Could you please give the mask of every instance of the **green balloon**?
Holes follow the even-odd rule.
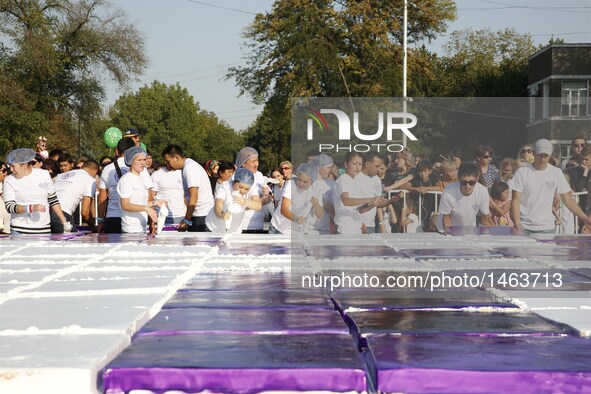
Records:
[[[146,151],[147,151],[147,148],[145,144],[144,143],[140,143],[140,147]]]
[[[110,127],[105,131],[104,136],[104,140],[106,144],[109,148],[113,148],[117,146],[117,144],[122,137],[122,133],[118,128],[114,127]]]

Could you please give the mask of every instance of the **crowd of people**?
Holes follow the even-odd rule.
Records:
[[[171,144],[161,152],[158,159],[140,146],[140,133],[130,128],[118,143],[113,158],[106,156],[97,161],[87,157],[77,158],[58,149],[47,151],[47,138],[39,137],[35,149],[21,148],[7,153],[5,162],[0,162],[0,232],[16,234],[40,234],[69,232],[81,225],[87,225],[91,231],[109,233],[155,233],[159,217],[178,231],[228,233],[253,233],[360,234],[427,231],[448,232],[452,226],[510,226],[527,234],[542,233],[569,233],[590,231],[591,147],[582,136],[573,138],[569,156],[561,161],[555,159],[553,145],[545,139],[521,146],[516,158],[502,158],[495,166],[493,148],[479,145],[472,157],[465,158],[457,151],[445,152],[431,159],[425,155],[414,155],[410,149],[385,155],[374,152],[364,154],[349,152],[339,164],[331,155],[309,152],[305,163],[294,166],[288,160],[271,169],[266,178],[259,170],[259,152],[248,146],[238,152],[234,162],[210,160],[203,165],[186,156],[181,146]],[[578,205],[572,196],[579,193]],[[92,209],[95,197],[97,210]]]

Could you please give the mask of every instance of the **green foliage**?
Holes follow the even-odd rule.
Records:
[[[469,97],[527,97],[528,59],[535,49],[529,34],[519,34],[513,29],[509,29],[493,32],[488,29],[476,30],[468,29],[453,32],[445,47],[446,55],[442,60],[440,65],[442,77],[437,90],[439,96]]]
[[[231,68],[227,77],[235,79],[243,94],[250,95],[255,103],[265,103],[265,109],[246,133],[247,143],[261,150],[261,160],[267,168],[291,157],[286,143],[289,139],[291,100],[298,97],[362,97],[401,96],[403,0],[276,0],[270,13],[257,15],[244,34],[246,48],[250,50],[244,66]],[[408,10],[409,30],[408,38],[411,43],[432,39],[445,30],[447,23],[455,18],[455,3],[451,0],[422,0],[410,2]],[[414,67],[418,74],[429,75],[421,70],[430,65],[423,49],[420,62],[409,62],[409,67]],[[417,78],[419,85],[428,83]],[[265,157],[267,149],[269,157]]]
[[[100,115],[100,104],[104,97],[102,75],[110,75],[119,85],[124,86],[144,70],[148,59],[144,56],[143,38],[136,28],[126,20],[125,14],[117,9],[113,9],[106,0],[86,0],[73,2],[68,0],[0,0],[0,31],[5,45],[0,45],[0,69],[2,77],[0,88],[0,148],[6,150],[26,146],[34,146],[37,135],[48,135],[50,148],[58,146],[73,152],[77,149],[77,139],[83,149],[91,122]]]
[[[178,84],[170,86],[155,80],[151,85],[142,87],[136,92],[126,94],[120,97],[110,111],[111,122],[110,126],[115,126],[123,130],[130,128],[135,128],[143,132],[142,140],[153,153],[155,157],[159,157],[163,149],[169,144],[176,144],[182,147],[187,155],[200,162],[204,162],[210,159],[228,160],[233,161],[237,152],[242,146],[242,139],[233,129],[226,124],[219,121],[215,115],[209,112],[202,110],[185,88],[181,88]]]

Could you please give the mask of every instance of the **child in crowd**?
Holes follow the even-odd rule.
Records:
[[[297,168],[296,173],[296,179],[292,179],[286,182],[283,191],[282,198],[271,220],[270,234],[290,234],[294,232],[308,233],[308,223],[313,223],[313,217],[322,218],[324,215],[324,210],[322,204],[322,196],[317,192],[317,188],[313,186],[316,176],[317,170],[315,165],[308,163],[304,163]],[[293,221],[298,225],[292,227]]]
[[[346,155],[344,164],[346,172],[338,178],[335,184],[334,198],[335,212],[335,223],[338,227],[338,233],[343,234],[362,234],[363,223],[360,211],[366,208],[379,205],[383,202],[383,198],[379,196],[366,197],[367,191],[355,181],[361,172],[363,164],[363,159],[362,155],[356,152],[351,152]]]
[[[403,185],[403,188],[406,188],[411,191],[411,196],[418,199],[418,194],[422,195],[422,207],[423,221],[422,225],[424,230],[427,231],[430,229],[430,219],[432,214],[435,210],[435,195],[428,192],[439,192],[443,191],[437,176],[432,175],[432,164],[427,160],[423,160],[418,163],[416,169],[416,173],[409,185]]]
[[[567,208],[562,200],[557,195],[554,201],[552,210],[556,220],[557,229],[557,233],[562,234],[575,234],[575,217],[573,213]],[[571,184],[571,178],[569,174],[565,173],[564,175],[568,183]],[[571,187],[571,191],[569,193],[572,198],[574,198],[574,193]]]
[[[244,168],[240,168],[236,172],[233,180],[229,180],[218,184],[216,188],[214,206],[205,218],[205,223],[210,231],[216,233],[225,233],[240,234],[242,231],[242,221],[246,208],[257,211],[261,209],[261,203],[258,195],[255,190],[251,188],[254,182],[254,176],[252,172]]]
[[[405,205],[402,210],[401,225],[405,230],[406,233],[415,233],[420,232],[420,228],[421,230],[419,219],[417,215],[416,202],[413,198],[407,196]]]
[[[511,201],[510,198],[510,190],[507,183],[501,181],[493,184],[490,191],[490,196],[491,198],[489,202],[491,215],[494,226],[509,226],[513,227],[513,222],[510,216]]]
[[[218,165],[217,171],[218,177],[217,175],[217,180],[218,184],[220,184],[230,180],[232,176],[236,170],[234,163],[227,161],[221,161]],[[215,187],[213,190],[215,191]]]

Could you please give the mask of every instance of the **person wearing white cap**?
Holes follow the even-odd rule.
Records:
[[[123,212],[120,205],[120,197],[117,191],[118,182],[129,169],[125,162],[124,156],[126,151],[135,147],[134,141],[130,138],[121,138],[117,144],[116,151],[118,158],[103,169],[98,186],[99,193],[97,198],[98,208],[98,215],[97,220],[99,233],[122,233],[121,225]],[[144,185],[149,189],[150,193],[154,186],[147,170],[141,172],[140,177],[143,181]]]
[[[591,218],[584,213],[570,195],[571,189],[560,169],[549,164],[549,160],[553,152],[553,145],[546,139],[539,139],[534,145],[535,156],[533,163],[518,169],[511,183],[512,191],[512,197],[511,216],[514,222],[514,227],[519,230],[523,230],[526,235],[540,233],[555,234],[555,218],[552,212],[552,207],[555,194],[558,193],[567,208],[581,219],[586,225],[591,227]]]
[[[22,148],[11,151],[7,156],[7,161],[13,173],[5,179],[4,190],[5,209],[12,214],[11,221],[11,233],[16,235],[25,234],[47,234],[51,233],[49,207],[54,211],[64,227],[65,231],[72,231],[72,226],[62,212],[60,204],[54,189],[54,185],[48,171],[33,167],[32,161],[34,160],[36,152],[31,149]]]
[[[251,187],[254,181],[254,175],[248,169],[240,168],[235,173],[232,180],[221,183],[216,187],[214,207],[210,211],[206,217],[206,224],[210,231],[214,233],[221,233],[240,234],[242,231],[243,217],[246,209],[260,210],[262,208],[258,196]]]
[[[254,175],[254,183],[252,187],[260,199],[263,206],[272,201],[272,197],[270,194],[270,190],[265,183],[263,174],[258,170],[259,162],[259,155],[255,148],[249,147],[245,147],[238,152],[236,159],[236,168],[245,168],[251,171]],[[257,210],[247,209],[243,218],[243,232],[248,233],[264,233],[264,226],[265,210]]]
[[[126,150],[124,154],[124,161],[126,166],[129,167],[129,171],[121,177],[117,185],[117,192],[119,196],[122,213],[121,220],[121,229],[123,233],[145,233],[148,222],[148,216],[155,224],[157,221],[157,214],[153,207],[161,207],[166,203],[162,200],[155,200],[149,201],[149,191],[142,179],[139,175],[146,169],[146,161],[147,155],[145,150],[139,147],[133,147]]]

